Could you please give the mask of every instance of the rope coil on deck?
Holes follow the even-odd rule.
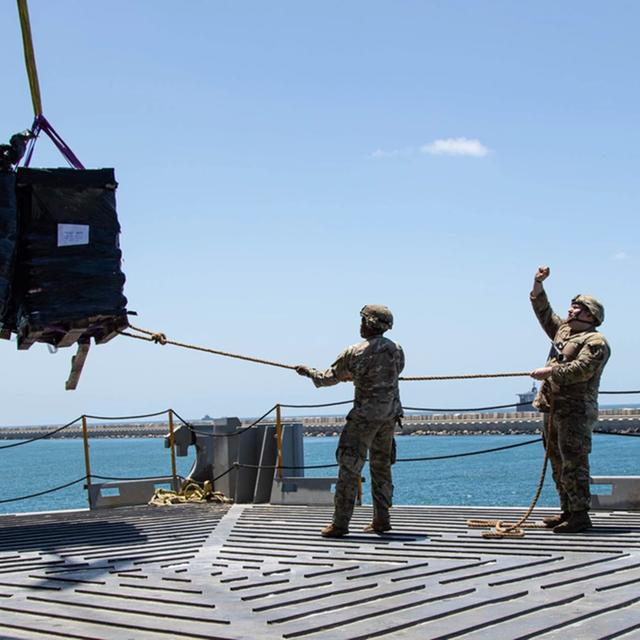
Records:
[[[499,520],[468,520],[467,525],[471,528],[482,528],[493,527],[493,530],[482,532],[482,537],[486,539],[521,538],[525,536],[524,528],[546,528],[545,524],[537,523],[526,523],[536,505],[542,490],[546,474],[548,459],[548,454],[546,449],[540,477],[534,497],[529,507],[523,516],[514,523],[510,523]]]
[[[482,537],[488,539],[517,538],[521,538],[525,536],[524,528],[542,528],[546,525],[535,523],[526,525],[526,522],[533,511],[541,494],[545,479],[549,456],[548,449],[545,442],[545,453],[539,480],[535,494],[529,507],[523,516],[516,523],[508,523],[498,520],[468,520],[467,525],[471,528],[475,528],[494,527],[491,531],[482,532]],[[553,417],[553,402],[550,407],[549,420],[551,421]]]
[[[212,482],[207,479],[202,486],[192,481],[187,482],[177,491],[168,490],[160,488],[155,490],[154,494],[148,504],[154,506],[163,506],[176,504],[212,502],[219,503],[233,503],[232,499],[225,496],[220,491],[214,491]]]

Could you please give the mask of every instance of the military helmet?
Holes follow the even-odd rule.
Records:
[[[572,304],[578,304],[584,306],[596,320],[595,324],[597,326],[603,323],[605,314],[603,305],[594,297],[589,295],[579,294],[572,299]]]
[[[365,305],[360,312],[360,314],[367,326],[373,329],[384,331],[390,330],[393,325],[393,316],[389,308],[383,305]]]

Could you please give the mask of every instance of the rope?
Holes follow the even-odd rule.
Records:
[[[34,115],[37,117],[42,114],[42,105],[33,44],[28,9],[26,0],[17,0],[22,34],[25,63],[30,87]]]
[[[232,471],[238,466],[238,463],[234,463],[233,465],[226,470],[217,476],[212,479],[212,484],[215,484],[216,481],[227,475]]]
[[[546,528],[545,524],[540,524],[536,523],[528,525],[525,524],[535,507],[540,496],[544,483],[548,461],[548,448],[545,444],[545,453],[539,481],[537,487],[534,497],[529,507],[523,516],[515,523],[508,523],[497,520],[468,520],[467,525],[472,528],[494,527],[491,531],[483,532],[482,537],[486,539],[521,538],[525,535],[524,528]],[[553,403],[550,408],[549,417],[550,422],[553,418]]]
[[[282,363],[209,348],[187,343],[171,340],[163,332],[155,332],[150,330],[129,325],[129,328],[145,335],[138,335],[125,331],[118,331],[122,335],[162,345],[168,344],[184,348],[213,354],[291,370],[295,370],[295,366]],[[530,376],[530,372],[511,372],[507,373],[481,374],[446,375],[444,376],[428,376],[400,377],[399,380],[404,381],[425,381],[471,379],[488,378],[494,378]]]
[[[457,458],[478,455],[510,449],[524,446],[543,441],[541,438],[520,443],[470,452],[437,456],[408,458],[398,458],[395,463],[406,462],[427,461]],[[302,470],[315,469],[335,468],[339,466],[337,463],[332,464],[310,465],[285,466],[271,465],[253,465],[235,462],[224,474],[228,473],[235,467],[253,469],[298,469]]]
[[[295,366],[285,364],[274,361],[246,356],[229,352],[211,349],[187,343],[180,342],[168,339],[164,333],[159,332],[155,332],[129,325],[130,328],[141,333],[147,334],[147,336],[136,335],[126,331],[119,331],[120,334],[130,337],[151,342],[162,345],[168,344],[180,347],[232,358],[293,370],[295,370]]]
[[[0,446],[0,450],[5,449],[16,447],[49,437],[71,426],[77,422],[82,418],[80,417],[52,431],[32,438],[7,445]]]
[[[203,435],[213,437],[231,437],[240,435],[258,424],[276,409],[277,405],[275,405],[265,413],[263,415],[247,426],[234,432],[226,434],[215,434],[198,430],[191,424],[174,411],[172,412],[178,419],[181,422],[191,430],[195,434]]]
[[[507,372],[503,373],[483,374],[466,374],[454,375],[432,376],[422,376],[400,377],[399,380],[404,381],[431,381],[454,380],[479,379],[490,378],[521,377],[530,377],[531,372]]]
[[[152,413],[144,414],[133,415],[123,416],[101,416],[85,414],[84,415],[85,418],[97,420],[106,420],[110,421],[117,420],[121,420],[140,419],[150,417],[155,417],[161,415],[167,414],[171,409],[161,411]]]
[[[51,493],[68,487],[78,483],[78,482],[85,481],[87,477],[84,476],[76,480],[57,487],[36,493],[24,496],[13,498],[0,500],[0,504],[13,502],[32,498]]]
[[[505,450],[524,446],[542,441],[542,438],[538,438],[533,440],[529,440],[525,442],[508,445],[487,449],[463,453],[436,456],[407,458],[401,458],[396,460],[396,462],[407,462],[424,461],[448,459],[477,455]]]
[[[39,435],[29,439],[6,445],[0,446],[0,450],[19,446],[33,442],[38,440],[47,438],[58,433],[80,421],[83,417],[92,419],[109,420],[118,420],[137,419],[162,415],[168,412],[170,410],[164,410],[164,411],[147,414],[143,414],[130,416],[119,416],[115,417],[97,416],[85,414],[62,426],[44,434]]]
[[[599,391],[599,394],[612,395],[627,395],[640,394],[640,390],[630,390],[628,391]]]
[[[148,504],[154,506],[165,506],[174,504],[195,503],[211,502],[222,503],[230,503],[234,501],[218,491],[214,491],[212,481],[206,480],[202,487],[198,484],[194,482],[187,482],[179,491],[175,491],[163,489],[156,489]]]
[[[429,412],[475,412],[484,411],[507,408],[513,408],[518,406],[523,403],[513,403],[511,404],[498,405],[470,408],[449,408],[445,409],[441,408],[406,407],[401,407],[406,410]]]
[[[154,480],[158,479],[158,476],[140,477],[113,477],[91,474],[91,479],[111,480],[116,481],[121,481],[144,480]],[[177,475],[176,477],[182,480],[186,480],[183,476]]]
[[[640,437],[640,433],[624,432],[620,432],[600,430],[593,430],[593,433],[598,434],[605,435],[628,436],[636,437]]]
[[[283,466],[273,465],[251,465],[244,463],[239,463],[237,462],[233,464],[235,467],[253,469],[258,469],[256,470],[265,469],[286,469],[290,470],[294,469],[299,470],[316,469],[335,468],[339,466],[338,463],[318,465],[300,466],[289,466],[281,465]]]
[[[295,404],[279,404],[283,408],[316,408],[336,406],[349,404],[353,404],[354,400],[349,400],[347,401],[334,402],[330,403],[314,404],[299,405]]]

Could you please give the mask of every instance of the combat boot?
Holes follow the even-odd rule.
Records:
[[[544,524],[547,528],[553,528],[568,520],[570,516],[570,512],[566,511],[562,511],[561,513],[556,515],[544,517],[542,520]]]
[[[348,528],[340,527],[333,523],[326,526],[321,530],[321,535],[324,537],[333,538],[337,538],[342,537],[348,534],[349,532]]]
[[[381,534],[391,530],[392,529],[391,524],[387,521],[377,521],[375,520],[363,528],[364,533],[376,533]]]
[[[564,534],[576,533],[588,530],[593,526],[587,510],[582,510],[584,511],[571,512],[568,519],[553,528],[553,533]]]

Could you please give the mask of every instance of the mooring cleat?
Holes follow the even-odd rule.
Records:
[[[344,536],[348,534],[349,532],[348,528],[343,528],[338,526],[334,524],[330,524],[321,529],[321,536],[331,538],[339,538]]]
[[[392,528],[389,522],[385,522],[387,523],[373,521],[364,527],[363,531],[366,533],[376,533],[381,534],[390,531]]]

